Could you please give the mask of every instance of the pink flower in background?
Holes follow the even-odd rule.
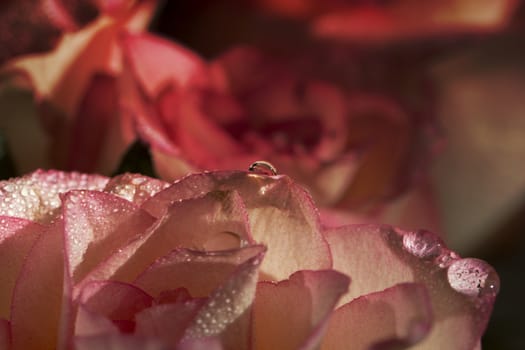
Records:
[[[480,33],[493,31],[503,28],[508,22],[513,12],[520,3],[516,0],[432,0],[428,1],[408,0],[399,0],[379,2],[370,1],[320,0],[255,0],[255,3],[272,13],[307,21],[312,33],[320,37],[360,41],[367,43],[375,41],[383,42],[391,40],[408,39],[465,33]]]
[[[192,171],[208,169],[242,169],[244,165],[259,159],[268,159],[281,171],[292,175],[299,182],[306,186],[320,205],[366,212],[373,211],[420,180],[422,161],[429,156],[434,141],[429,133],[431,120],[422,119],[395,99],[383,93],[356,89],[349,90],[339,84],[303,74],[253,48],[236,48],[208,63],[185,48],[153,36],[137,35],[127,37],[123,43],[127,66],[123,80],[122,106],[129,119],[135,124],[139,137],[150,144],[157,172],[165,179],[175,179]]]
[[[79,349],[166,349],[170,348],[243,349],[277,348],[368,349],[372,347],[408,347],[416,344],[425,349],[469,349],[477,347],[486,326],[499,285],[497,273],[483,261],[469,258],[463,259],[448,249],[438,237],[428,231],[404,231],[388,226],[364,225],[321,230],[316,208],[307,192],[285,175],[269,176],[257,172],[225,171],[194,174],[172,184],[138,175],[125,174],[114,178],[53,171],[38,171],[23,177],[0,182],[0,341],[5,349],[50,349],[75,347]]]
[[[2,45],[0,52],[0,59],[1,63],[16,56],[50,50],[57,42],[63,32],[74,31],[93,20],[99,12],[112,13],[118,12],[124,5],[129,5],[132,1],[118,0],[114,1],[80,0],[67,1],[61,0],[5,0],[0,6],[0,41]]]
[[[14,92],[1,99],[2,116],[0,123],[12,150],[17,169],[22,173],[41,167],[56,167],[66,169],[112,171],[131,140],[124,135],[120,124],[117,101],[118,91],[115,78],[121,70],[121,58],[116,39],[125,32],[139,32],[144,30],[149,22],[156,6],[156,0],[126,1],[64,1],[40,1],[47,10],[78,5],[75,11],[88,8],[99,9],[99,15],[82,29],[63,35],[58,45],[50,52],[17,56],[2,67],[2,73],[11,78],[14,86],[28,88],[32,91],[33,97]],[[27,4],[23,1],[16,3]]]

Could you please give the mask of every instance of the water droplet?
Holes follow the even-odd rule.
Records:
[[[140,185],[144,183],[145,181],[146,183],[146,178],[142,177],[140,177],[136,176],[138,177],[134,177],[131,179],[131,183],[134,185]]]
[[[3,188],[6,192],[10,193],[14,191],[15,190],[15,186],[9,183],[7,183]]]
[[[499,291],[499,278],[496,272],[492,267],[482,260],[471,258],[465,258],[456,261],[449,266],[447,273],[449,284],[455,290],[463,294],[474,297],[485,296],[495,296]]]
[[[417,257],[426,259],[431,258],[437,257],[441,254],[442,250],[443,243],[441,239],[435,234],[425,230],[419,230],[406,233],[403,237],[403,245],[406,250]]]
[[[459,255],[456,253],[447,249],[443,249],[441,255],[438,256],[435,260],[439,267],[442,268],[446,268],[459,259],[460,259]]]
[[[250,166],[248,170],[251,172],[257,173],[258,174],[270,176],[277,175],[277,169],[270,163],[266,161],[257,161],[250,165]]]

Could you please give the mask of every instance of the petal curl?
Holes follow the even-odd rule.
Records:
[[[152,217],[125,199],[106,193],[95,191],[71,191],[63,196],[63,212],[66,250],[68,265],[67,267],[75,283],[80,281],[95,267],[113,254],[118,249],[123,247],[131,240],[142,234],[155,221]]]
[[[184,47],[155,36],[147,34],[128,34],[122,40],[122,45],[124,54],[131,66],[132,72],[146,94],[151,98],[155,98],[164,89],[170,84],[174,84],[178,87],[186,86],[203,78],[205,64],[203,60],[194,53]]]
[[[260,246],[255,249],[245,247],[249,257],[229,273],[222,273],[224,278],[219,285],[212,290],[208,298],[180,300],[170,304],[162,304],[142,311],[137,317],[137,333],[151,336],[157,336],[173,345],[188,346],[193,343],[202,341],[206,344],[206,339],[210,340],[215,347],[221,344],[226,348],[247,349],[249,340],[249,326],[250,308],[253,302],[258,276],[258,269],[264,254]],[[203,280],[209,276],[202,276]],[[198,294],[200,291],[193,288]],[[217,341],[212,341],[214,337]]]
[[[9,318],[11,300],[16,281],[22,268],[27,255],[34,243],[45,229],[43,226],[24,219],[0,216],[0,311],[0,317]]]
[[[109,334],[118,334],[118,328],[108,319],[96,313],[86,310],[83,306],[79,306],[76,311],[75,330],[75,336],[89,336]]]
[[[172,290],[183,287],[190,293],[192,297],[206,297],[226,280],[238,266],[253,258],[257,255],[267,250],[264,246],[256,245],[236,250],[212,252],[201,252],[184,249],[178,249],[164,257],[160,258],[138,277],[133,284],[143,289],[154,297],[158,297],[162,291],[168,290]]]
[[[360,297],[341,307],[335,311],[329,322],[321,349],[346,349],[352,343],[352,349],[393,349],[397,346],[408,347],[413,345],[425,337],[430,331],[432,324],[432,311],[429,296],[425,287],[421,284],[403,283],[380,292],[371,293]]]
[[[387,226],[365,225],[343,227],[327,231],[325,235],[330,245],[334,261],[334,268],[352,277],[354,288],[343,298],[343,302],[405,282],[416,282],[424,284],[428,289],[435,318],[435,322],[431,332],[419,346],[423,349],[447,348],[454,349],[473,348],[478,342],[486,326],[499,286],[499,279],[493,268],[483,261],[475,259],[462,259],[456,254],[448,249],[438,236],[427,231],[404,231]]]
[[[252,345],[254,349],[317,349],[323,336],[326,324],[340,297],[347,291],[350,280],[347,276],[332,270],[323,270],[321,271],[300,271],[291,275],[289,279],[276,284],[269,282],[260,282],[257,288],[256,298],[253,311],[253,341]]]
[[[252,242],[246,217],[244,205],[238,194],[231,192],[215,191],[203,197],[174,202],[166,215],[160,219],[138,239],[133,241],[109,258],[89,274],[83,283],[91,280],[112,279],[129,282],[133,280],[158,258],[167,254],[177,248],[188,248],[196,250],[222,250],[238,248]]]
[[[172,202],[198,196],[211,191],[220,190],[234,190],[238,191],[246,206],[248,214],[252,236],[256,242],[264,244],[268,247],[268,254],[261,268],[265,278],[277,280],[284,279],[296,271],[306,269],[322,269],[331,267],[331,261],[330,252],[322,234],[317,210],[308,193],[286,176],[266,176],[255,173],[239,172],[211,172],[191,175],[175,183],[143,204],[143,208],[153,215],[158,217],[164,213]]]
[[[112,281],[95,281],[84,286],[77,300],[85,310],[104,316],[113,321],[133,321],[135,314],[148,307],[153,304],[153,297],[135,286],[120,282]]]
[[[255,297],[259,268],[264,257],[264,251],[260,253],[239,266],[223,284],[212,292],[207,300],[200,309],[190,326],[186,330],[182,341],[187,340],[212,337],[217,336],[226,348],[230,348],[247,349],[249,340],[249,319],[250,309]]]
[[[57,349],[59,329],[63,299],[64,281],[64,250],[63,231],[59,222],[42,233],[29,253],[15,286],[11,308],[12,350],[39,349]]]
[[[179,301],[174,303],[157,305],[142,311],[136,315],[136,334],[144,336],[157,337],[169,344],[173,345],[177,345],[184,335],[185,331],[188,327],[205,301],[204,299],[191,299],[189,300]]]

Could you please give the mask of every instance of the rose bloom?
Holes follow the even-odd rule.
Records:
[[[87,8],[99,8],[95,18],[81,28],[75,28],[60,36],[60,40],[52,50],[40,53],[33,51],[13,57],[1,67],[2,76],[9,78],[10,87],[21,88],[32,93],[31,95],[5,89],[0,96],[0,106],[3,116],[0,120],[0,126],[9,144],[16,167],[20,173],[31,171],[39,167],[97,171],[107,173],[113,170],[131,140],[123,135],[118,116],[117,94],[118,90],[115,77],[121,69],[121,55],[116,41],[123,32],[142,32],[150,21],[156,6],[156,0],[71,1],[43,0],[34,2],[36,8],[44,9],[54,15],[66,15],[64,8],[72,7],[85,16]],[[23,12],[23,18],[29,20],[31,11],[23,11],[14,6],[30,7],[29,1],[10,1],[11,7]],[[29,38],[38,38],[38,29],[27,26]]]
[[[485,261],[469,258],[463,259],[448,249],[437,236],[424,230],[406,231],[389,226],[367,225],[345,226],[327,230],[321,228],[316,207],[307,192],[285,175],[267,175],[261,164],[251,172],[229,171],[196,173],[173,183],[131,174],[108,178],[102,176],[52,171],[37,171],[23,177],[0,182],[0,344],[5,349],[371,349],[407,348],[414,345],[419,349],[477,349],[499,287],[498,275]]]
[[[122,77],[121,105],[123,110],[123,119],[134,125],[139,137],[150,145],[156,171],[162,178],[171,180],[179,178],[189,172],[205,169],[240,169],[257,159],[268,159],[279,169],[307,187],[320,206],[372,212],[420,180],[422,166],[428,157],[433,140],[428,135],[429,122],[385,94],[356,89],[349,91],[339,85],[297,72],[277,59],[273,59],[254,48],[245,47],[233,49],[211,62],[205,61],[184,47],[154,36],[142,34],[127,36],[123,41],[123,50],[126,64]]]

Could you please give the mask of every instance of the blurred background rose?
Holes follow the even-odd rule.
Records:
[[[411,196],[410,189],[418,189],[411,180],[405,188],[392,180],[401,178],[384,176],[386,187],[394,190],[382,217],[394,221],[404,217],[403,225],[428,226],[432,221],[421,216],[432,211],[426,209],[428,191],[434,192],[441,217],[439,222],[451,246],[463,253],[484,255],[496,265],[501,264],[503,284],[513,286],[502,290],[501,307],[496,306],[494,322],[501,326],[493,333],[489,327],[487,344],[497,349],[518,349],[525,341],[518,329],[524,318],[514,306],[525,289],[522,284],[512,283],[519,278],[518,266],[524,262],[523,241],[518,232],[523,225],[523,169],[525,129],[523,122],[523,5],[517,1],[490,0],[478,1],[401,1],[375,2],[313,1],[202,1],[167,2],[155,21],[154,30],[195,52],[206,62],[215,62],[233,47],[251,45],[309,79],[328,81],[348,96],[377,95],[393,104],[418,125],[417,140],[423,140],[428,136],[431,145],[441,146],[437,154],[432,147],[425,149],[418,161],[401,168],[401,174],[416,180],[425,196]],[[48,132],[42,132],[28,95],[12,104],[15,95],[3,93],[1,126],[8,139],[15,165],[21,173],[38,166],[91,169],[107,172],[114,171],[119,158],[135,136],[134,129],[120,119],[118,127],[110,128],[102,122],[115,114],[111,94],[115,92],[114,72],[105,68],[92,75],[94,89],[86,89],[88,79],[80,80],[81,92],[76,99],[69,99],[67,94],[56,94],[55,106],[63,104],[69,118],[51,118],[51,120],[84,120],[78,123],[68,122],[66,128],[46,122]],[[347,218],[347,212],[330,212],[331,220],[362,220],[362,216]],[[102,110],[91,111],[84,106],[92,106],[104,96],[109,97]],[[110,138],[94,132],[87,138],[83,129],[94,129],[113,131]],[[376,136],[385,124],[371,123],[369,127]],[[368,176],[362,176],[373,190],[384,194]],[[62,87],[64,92],[77,86],[74,79]],[[41,116],[49,114],[49,108],[42,115],[42,106],[50,107],[45,103],[39,104],[38,111]],[[117,144],[101,147],[103,138]],[[77,111],[85,111],[84,117],[73,117]],[[379,174],[375,167],[363,174]],[[368,188],[360,181],[359,191]],[[42,86],[53,86],[44,79]],[[396,169],[382,164],[381,169]],[[39,69],[37,73],[51,71]],[[381,197],[382,205],[387,197]]]
[[[423,169],[431,155],[436,139],[431,118],[424,118],[422,111],[406,108],[395,97],[378,90],[350,88],[335,80],[322,80],[318,74],[307,74],[303,68],[293,69],[295,61],[278,60],[255,48],[239,47],[228,51],[209,63],[186,49],[154,36],[128,36],[123,45],[126,64],[121,105],[126,118],[132,119],[140,138],[150,145],[156,172],[165,179],[176,179],[190,172],[208,169],[242,169],[258,159],[268,160],[281,172],[289,175],[307,187],[321,207],[339,208],[337,223],[359,220],[370,221],[366,216],[385,220],[383,204],[414,187],[418,196],[430,201],[427,195],[419,192],[425,181]],[[420,210],[427,218],[417,223],[408,221],[404,223],[415,227],[424,226],[434,229],[437,225],[431,213]],[[343,218],[346,209],[359,218]],[[336,216],[328,212],[332,222]],[[184,66],[184,74],[179,73]]]
[[[145,30],[156,8],[156,0],[129,1],[94,1],[101,10],[93,15],[90,22],[82,28],[75,27],[61,35],[57,44],[51,51],[40,53],[29,48],[20,55],[11,55],[2,70],[4,82],[1,95],[2,115],[0,124],[10,148],[15,167],[21,174],[39,167],[98,171],[106,173],[112,171],[115,163],[119,162],[123,152],[131,141],[121,130],[117,101],[118,94],[115,79],[121,68],[120,53],[116,42],[121,33]],[[38,2],[22,1],[16,3],[31,9],[48,8],[53,1]],[[84,9],[90,1],[67,1],[71,6],[75,5]]]

